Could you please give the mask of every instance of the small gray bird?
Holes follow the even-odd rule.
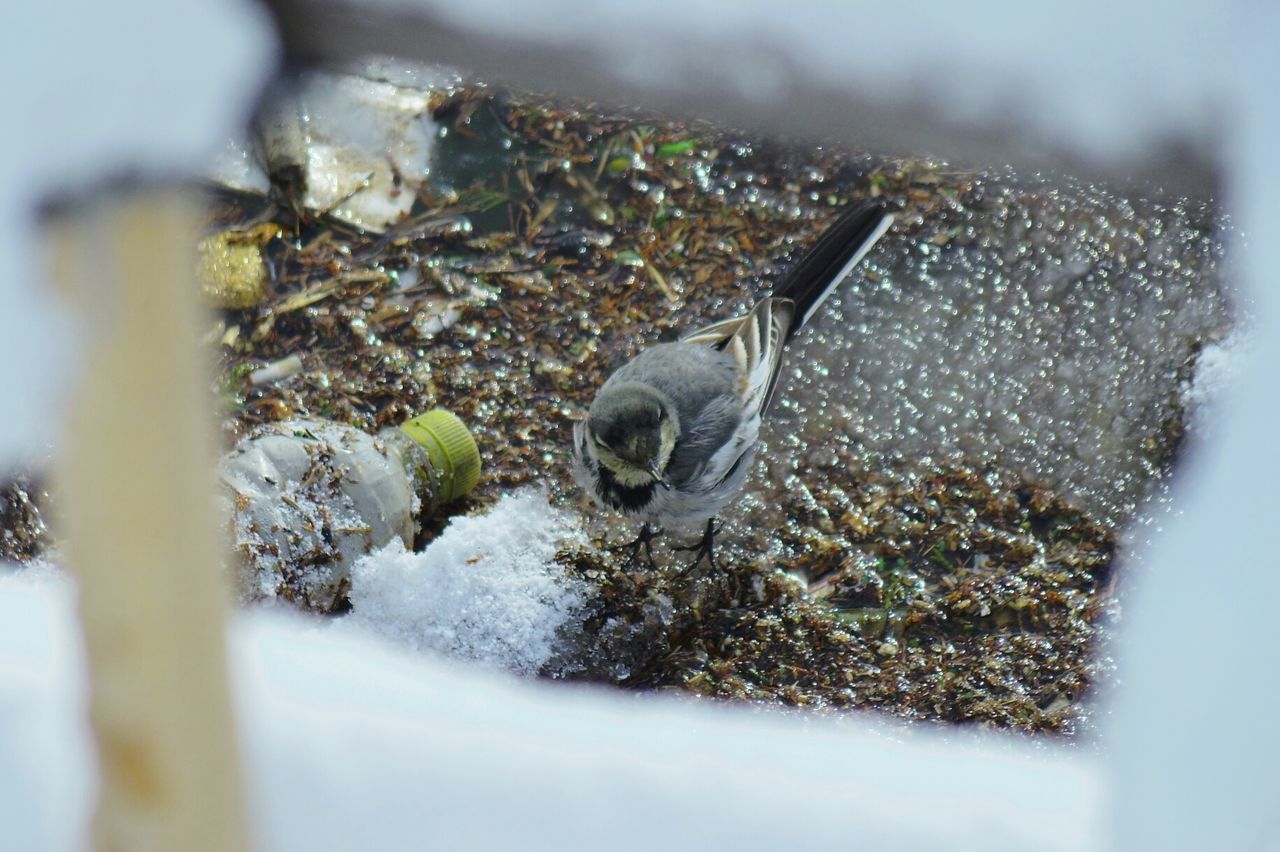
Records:
[[[599,390],[585,420],[574,424],[574,477],[598,504],[644,522],[638,538],[627,545],[634,561],[642,545],[652,565],[651,543],[664,525],[686,528],[707,522],[701,541],[685,550],[698,551],[690,570],[705,558],[714,569],[714,516],[741,492],[753,462],[761,419],[770,403],[781,366],[781,351],[890,226],[893,218],[878,201],[851,205],[795,265],[780,286],[745,314],[696,330],[676,342],[655,344],[615,371]]]

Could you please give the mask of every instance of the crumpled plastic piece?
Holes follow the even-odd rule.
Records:
[[[380,232],[404,218],[416,199],[415,190],[427,179],[437,128],[430,115],[429,90],[398,85],[353,74],[313,70],[277,90],[258,117],[253,147],[235,142],[222,152],[209,176],[225,186],[242,191],[263,192],[268,185],[263,170],[277,186],[288,187],[294,202],[315,213],[328,214],[371,232]]]

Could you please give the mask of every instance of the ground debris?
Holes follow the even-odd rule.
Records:
[[[21,475],[0,484],[0,561],[23,563],[42,557],[50,544],[50,533],[45,517],[48,511],[49,497],[42,484],[33,477]]]
[[[681,688],[709,697],[759,700],[815,709],[873,707],[909,718],[977,722],[1032,731],[1074,732],[1079,720],[1079,700],[1094,681],[1091,651],[1097,638],[1096,612],[1104,601],[1114,542],[1110,533],[1047,493],[970,471],[951,470],[915,477],[901,470],[894,478],[864,471],[850,478],[854,496],[844,516],[867,521],[838,524],[834,534],[795,548],[796,557],[776,566],[753,564],[744,547],[734,546],[733,568],[713,577],[676,579],[674,573],[623,570],[591,551],[561,554],[566,568],[596,582],[602,591],[583,634],[593,638],[558,670],[562,675],[614,681],[633,688]]]
[[[959,210],[1004,204],[990,195],[990,177],[917,161],[772,142],[700,124],[681,124],[641,113],[603,114],[598,109],[466,84],[432,98],[434,118],[447,130],[436,149],[441,164],[402,222],[375,236],[322,216],[223,191],[211,195],[210,227],[274,234],[262,247],[269,278],[261,304],[220,314],[219,383],[229,443],[263,422],[317,416],[375,430],[439,405],[454,411],[471,427],[484,455],[485,478],[461,510],[477,509],[526,482],[547,484],[556,504],[582,508],[597,545],[631,532],[589,507],[569,479],[569,432],[606,376],[645,345],[745,307],[853,200],[882,196],[900,211],[889,241],[932,262],[992,239],[960,224]],[[681,562],[665,542],[658,547],[658,570],[629,566],[595,546],[559,554],[560,565],[599,589],[581,632],[543,673],[640,689],[677,689],[698,695],[831,710],[872,707],[909,718],[963,721],[1071,735],[1087,722],[1087,697],[1100,673],[1092,657],[1105,630],[1116,519],[1099,519],[1036,478],[984,461],[871,453],[836,408],[797,426],[784,404],[773,416],[748,493],[725,522],[719,575],[675,578]],[[1167,473],[1181,432],[1172,423],[1151,453],[1147,477]],[[253,371],[296,354],[303,368],[271,385],[250,382]],[[893,289],[884,266],[866,268],[866,291]]]

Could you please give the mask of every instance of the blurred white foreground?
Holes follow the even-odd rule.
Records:
[[[919,27],[890,5],[864,9],[820,3],[609,3],[600,21],[555,0],[532,0],[501,10],[460,0],[400,0],[401,12],[435,20],[456,55],[478,46],[499,71],[553,61],[566,41],[599,48],[542,76],[588,89],[624,78],[674,100],[673,87],[713,94],[744,121],[846,128],[856,117],[821,122],[828,91],[874,91],[878,107],[906,104],[984,126],[965,143],[987,142],[1000,160],[1002,129],[1025,119],[1031,148],[1046,139],[1089,160],[1134,163],[1161,139],[1187,139],[1198,152],[1216,144],[1229,210],[1252,242],[1236,247],[1243,287],[1253,296],[1258,342],[1214,445],[1203,447],[1182,478],[1178,520],[1159,536],[1122,626],[1122,672],[1100,761],[1017,740],[886,730],[860,716],[843,725],[541,686],[403,657],[356,634],[262,613],[238,620],[232,630],[232,661],[254,829],[264,849],[554,848],[1183,849],[1264,849],[1277,844],[1275,765],[1280,758],[1271,645],[1280,576],[1274,563],[1274,483],[1280,480],[1274,365],[1280,362],[1279,218],[1274,81],[1280,78],[1280,10],[1264,4],[1051,3],[1032,6],[989,0],[963,10],[928,0],[912,5]],[[21,18],[0,28],[5,56],[25,72],[5,82],[6,113],[15,128],[0,151],[0,382],[0,450],[7,461],[38,444],[58,410],[47,380],[67,351],[34,270],[31,209],[47,189],[126,165],[192,166],[228,133],[264,67],[262,29],[236,2],[135,3],[135,15],[70,0],[14,7]],[[0,817],[6,848],[36,851],[82,849],[94,778],[69,590],[56,583],[9,579],[0,584]],[[729,87],[688,71],[731,55]],[[494,50],[494,30],[537,51]],[[759,66],[743,44],[766,45],[772,61]]]
[[[763,713],[674,699],[643,699],[593,689],[537,684],[397,651],[361,631],[281,613],[256,612],[232,624],[231,658],[253,830],[262,852],[452,849],[483,850],[819,849],[1069,850],[1099,848],[1102,794],[1092,757],[998,735],[941,738],[860,719],[855,724]],[[81,849],[92,797],[92,755],[83,721],[84,697],[70,586],[58,575],[0,577],[0,823],[5,826],[6,848],[58,852]]]

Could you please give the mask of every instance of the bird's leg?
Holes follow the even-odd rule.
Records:
[[[714,552],[714,537],[719,530],[713,518],[708,520],[704,533],[700,540],[693,545],[673,547],[676,550],[691,551],[695,552],[695,558],[678,576],[683,577],[690,573],[705,559],[713,571],[718,570]]]
[[[638,561],[642,547],[650,568],[656,570],[656,566],[652,551],[652,541],[663,533],[661,528],[650,527],[649,523],[644,523],[641,528],[637,537],[632,541],[623,544],[604,548],[609,552],[614,553],[626,551],[628,556],[625,564],[629,565]]]

